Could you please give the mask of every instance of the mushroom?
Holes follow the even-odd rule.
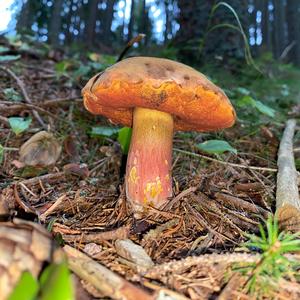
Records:
[[[171,176],[172,156],[172,142],[174,130],[187,131],[198,131],[202,132],[218,130],[232,126],[235,120],[235,112],[225,93],[211,82],[202,74],[194,69],[181,63],[166,59],[149,57],[132,57],[119,62],[90,79],[82,91],[85,106],[87,110],[94,114],[106,116],[111,122],[125,125],[133,128],[126,169],[126,194],[135,212],[142,211],[144,206],[151,205],[159,208],[172,194],[172,180]]]

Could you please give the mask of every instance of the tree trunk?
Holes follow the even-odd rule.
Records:
[[[52,11],[50,23],[48,37],[49,35],[49,41],[52,45],[57,46],[59,43],[59,32],[61,28],[61,18],[60,14],[62,10],[63,0],[57,0],[55,1],[54,2],[54,6]]]
[[[262,39],[263,37],[262,43],[264,50],[271,51],[272,51],[272,28],[270,20],[269,4],[269,0],[263,0],[262,7]]]
[[[104,44],[105,44],[109,45],[111,41],[111,34],[112,34],[111,30],[112,20],[113,22],[114,7],[116,0],[107,0],[106,5],[107,3],[107,5],[104,16],[103,31],[103,36]]]
[[[274,31],[273,29],[274,37],[274,56],[275,58],[279,58],[283,51],[286,43],[285,44],[285,39],[284,24],[285,20],[284,11],[285,13],[284,1],[282,0],[274,0]]]
[[[135,20],[134,12],[135,8],[135,0],[131,0],[131,4],[130,19],[128,27],[128,35],[127,39],[128,41],[132,39],[133,35],[133,32]]]
[[[165,44],[168,40],[168,36],[170,32],[171,28],[170,19],[170,12],[168,8],[169,4],[169,0],[165,0],[164,2],[165,10],[165,23],[164,40]]]
[[[300,4],[299,0],[287,0],[287,12],[286,10],[287,16],[288,38],[288,45],[291,45],[291,49],[289,53],[289,55],[290,61],[294,63],[295,65],[300,66]]]
[[[98,10],[98,6],[99,0],[89,0],[87,12],[88,12],[87,17],[86,16],[87,21],[85,29],[85,40],[88,46],[89,47],[93,46],[94,42],[95,31],[97,15]]]
[[[148,10],[146,4],[146,0],[142,0],[144,1],[139,2],[139,6],[138,11],[139,11],[138,26],[138,33],[142,33],[146,35],[143,41],[143,44],[146,45],[151,38],[151,30],[149,30],[149,23]]]
[[[176,35],[175,41],[179,50],[179,57],[187,63],[194,63],[199,61],[199,58],[206,61],[217,57],[223,61],[231,57],[244,59],[244,46],[241,34],[237,31],[224,26],[218,28],[218,29],[210,31],[213,28],[221,24],[229,24],[236,25],[236,20],[233,15],[227,7],[219,6],[211,17],[211,11],[216,2],[212,0],[202,1],[192,0],[188,1],[182,0],[178,0],[178,6],[180,10],[178,21],[180,28]],[[246,32],[248,27],[249,14],[247,10],[248,6],[246,0],[227,0],[226,2],[236,11]]]
[[[33,5],[32,0],[28,0],[25,4],[23,0],[23,5],[21,9],[20,14],[17,21],[17,27],[16,25],[17,30],[19,33],[25,30],[31,29],[32,21],[32,7]]]

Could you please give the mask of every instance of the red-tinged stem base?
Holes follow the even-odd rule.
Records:
[[[154,110],[142,108],[135,108],[133,115],[133,128],[131,142],[128,157],[126,171],[126,192],[127,198],[133,206],[134,211],[138,212],[142,211],[144,206],[151,205],[158,208],[166,201],[168,197],[172,196],[172,180],[171,176],[172,152],[173,128],[173,119],[170,114]]]

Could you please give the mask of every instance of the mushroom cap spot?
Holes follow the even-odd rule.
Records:
[[[175,128],[177,130],[190,131],[190,130],[201,131],[209,131],[221,129],[229,127],[234,124],[236,116],[234,109],[229,100],[223,91],[211,82],[201,73],[192,68],[181,63],[166,59],[150,57],[133,57],[121,61],[108,68],[103,72],[91,78],[82,91],[85,106],[91,113],[106,116],[111,122],[128,126],[132,126],[132,116],[134,107],[140,107],[162,111],[173,115]]]

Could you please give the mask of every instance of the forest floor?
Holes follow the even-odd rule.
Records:
[[[300,99],[300,92],[296,87],[296,79],[300,72],[288,66],[264,63],[263,76],[255,70],[240,75],[238,70],[223,71],[214,73],[214,68],[209,68],[209,74],[233,99],[233,104],[237,109],[239,119],[234,127],[217,133],[176,133],[174,137],[172,170],[173,178],[174,196],[162,210],[150,208],[142,219],[135,219],[125,199],[123,177],[124,157],[122,150],[112,125],[102,117],[93,116],[84,109],[80,91],[90,74],[112,63],[115,58],[93,54],[88,64],[79,63],[81,57],[67,58],[60,51],[48,51],[45,55],[17,45],[8,44],[10,55],[21,55],[17,59],[0,64],[0,142],[3,151],[0,172],[0,213],[2,221],[15,217],[39,223],[50,230],[52,237],[62,244],[67,244],[83,251],[95,260],[146,291],[163,289],[177,292],[173,299],[179,299],[180,294],[192,299],[251,299],[246,295],[245,282],[231,269],[232,263],[244,263],[253,260],[252,252],[242,245],[248,238],[245,233],[259,234],[258,226],[275,208],[276,170],[277,149],[287,116],[300,117],[300,108],[297,103]],[[116,245],[116,240],[129,239],[142,247],[155,264],[141,269],[127,259],[121,258]],[[51,135],[40,142],[40,148],[33,153],[28,148],[30,158],[50,162],[48,166],[28,166],[20,156],[20,147],[40,130],[47,130]],[[300,297],[300,283],[282,278],[277,287],[269,291],[270,298],[287,299],[296,299]],[[216,155],[203,152],[196,145],[210,139],[226,140],[238,153],[227,152]],[[85,281],[77,280],[78,299],[102,298],[100,292]],[[299,132],[296,137],[295,153],[297,166],[299,166]],[[256,107],[258,99],[268,106],[262,109]],[[55,159],[56,151],[60,156]]]

